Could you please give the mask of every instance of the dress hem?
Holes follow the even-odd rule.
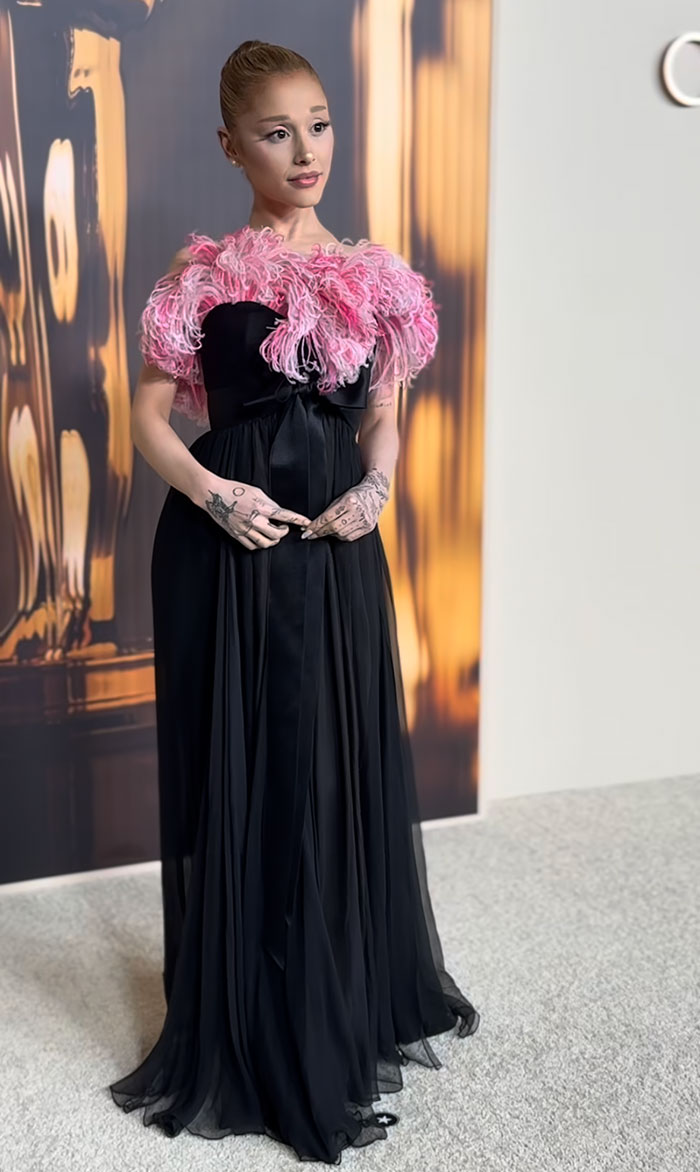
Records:
[[[208,1134],[180,1121],[174,1113],[168,1110],[149,1112],[149,1108],[164,1096],[158,1094],[151,1096],[134,1096],[116,1089],[120,1083],[110,1084],[108,1088],[115,1104],[127,1114],[141,1110],[143,1126],[156,1126],[172,1139],[184,1130],[195,1137],[211,1141],[219,1141],[233,1136],[264,1135],[288,1148],[297,1155],[299,1162],[314,1162],[337,1166],[342,1163],[342,1153],[351,1147],[363,1147],[388,1137],[387,1126],[379,1123],[373,1106],[385,1095],[396,1094],[404,1089],[405,1084],[400,1067],[408,1067],[411,1063],[441,1069],[445,1066],[427,1043],[428,1037],[444,1037],[448,1035],[464,1038],[472,1036],[477,1030],[480,1020],[480,1013],[472,1005],[468,1012],[458,1014],[458,1019],[452,1027],[437,1034],[426,1035],[411,1043],[397,1043],[392,1059],[378,1058],[375,1067],[376,1072],[381,1062],[397,1062],[398,1084],[390,1085],[388,1079],[375,1075],[378,1091],[362,1101],[354,1100],[346,1102],[345,1109],[355,1116],[360,1125],[355,1135],[339,1129],[334,1135],[345,1135],[348,1139],[337,1148],[333,1157],[325,1158],[319,1155],[303,1154],[289,1141],[267,1124],[261,1127],[247,1126],[238,1129],[233,1126],[214,1134]],[[403,1047],[421,1045],[430,1058],[430,1062],[423,1062],[407,1053]],[[362,1113],[368,1108],[373,1109],[367,1114]]]

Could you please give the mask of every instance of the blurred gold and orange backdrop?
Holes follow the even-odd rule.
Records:
[[[478,763],[483,415],[491,0],[301,0],[291,9],[278,3],[169,0],[0,0],[0,592],[0,799],[3,825],[0,882],[156,858],[158,847],[149,561],[153,533],[166,486],[131,449],[128,407],[139,364],[135,324],[151,287],[190,230],[219,236],[248,222],[251,194],[245,178],[227,165],[217,140],[219,68],[234,46],[249,36],[286,44],[310,58],[326,87],[336,144],[332,172],[318,215],[338,237],[370,237],[399,252],[432,281],[440,322],[438,355],[397,405],[402,445],[391,498],[379,524],[392,571],[404,682],[423,819],[472,813],[478,809]],[[173,424],[188,443],[197,431],[175,415]]]

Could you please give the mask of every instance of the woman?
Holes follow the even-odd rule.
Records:
[[[184,1128],[208,1138],[258,1131],[287,1144],[303,1159],[340,1163],[342,1149],[384,1138],[397,1116],[372,1108],[381,1094],[402,1089],[401,1064],[441,1065],[426,1038],[456,1026],[462,1037],[475,1032],[480,1015],[446,972],[428,891],[402,689],[391,586],[377,521],[387,497],[399,446],[392,400],[396,381],[409,381],[432,356],[437,340],[436,315],[427,281],[383,245],[339,241],[322,227],[315,210],[329,174],[334,143],[324,90],[306,59],[282,47],[249,40],[233,53],[221,71],[221,143],[229,160],[244,171],[255,193],[249,223],[218,242],[192,232],[170,271],[157,282],[140,320],[142,368],[133,404],[133,442],[171,487],[155,533],[152,568],[167,1015],[159,1040],[138,1068],[110,1086],[115,1103],[174,1135]],[[172,407],[210,427],[187,449],[168,423]]]

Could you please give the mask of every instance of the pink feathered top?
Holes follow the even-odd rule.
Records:
[[[402,257],[383,246],[362,238],[349,254],[334,244],[316,244],[308,255],[286,246],[283,235],[270,228],[254,229],[246,225],[218,241],[192,231],[185,240],[191,257],[180,271],[165,274],[156,282],[139,321],[139,345],[143,358],[177,380],[173,408],[202,426],[208,426],[207,398],[198,353],[203,336],[202,323],[207,313],[220,303],[248,300],[260,302],[281,315],[260,345],[259,352],[271,368],[285,374],[290,381],[303,381],[310,370],[318,372],[318,393],[326,393],[343,384],[352,384],[375,352],[368,402],[378,390],[401,380],[408,384],[434,356],[438,335],[437,307],[426,276],[410,267]],[[304,367],[299,365],[300,342]]]

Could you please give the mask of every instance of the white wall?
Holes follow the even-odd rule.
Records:
[[[663,50],[679,33],[700,28],[700,8],[689,0],[586,0],[494,0],[489,256],[482,704],[480,767],[485,798],[671,776],[700,771],[700,110],[681,107],[667,99],[658,74]],[[682,77],[700,94],[700,49],[687,48]]]

